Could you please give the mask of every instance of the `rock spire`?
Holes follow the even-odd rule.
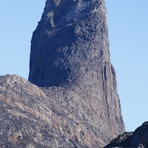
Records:
[[[106,17],[105,0],[47,0],[43,14],[33,35],[31,43],[30,64],[29,81],[15,75],[6,75],[0,77],[0,111],[1,115],[0,126],[0,147],[7,148],[7,147],[16,148],[90,148],[100,148],[106,145],[114,138],[125,131],[124,125],[122,117],[119,98],[117,92],[116,76],[115,71],[110,61],[108,34],[108,30],[107,26]]]
[[[30,66],[29,81],[40,87],[53,87],[64,90],[68,103],[67,111],[73,109],[75,115],[85,122],[86,127],[88,123],[92,128],[93,134],[103,142],[112,138],[124,131],[124,125],[121,113],[120,103],[117,92],[116,78],[115,71],[110,61],[108,34],[108,30],[106,16],[105,0],[47,0],[45,8],[41,19],[35,31],[34,31],[31,43]],[[66,103],[58,99],[56,101],[62,106]],[[62,94],[59,93],[57,97],[62,98]],[[97,147],[94,143],[90,147]],[[48,91],[45,92],[49,95]]]

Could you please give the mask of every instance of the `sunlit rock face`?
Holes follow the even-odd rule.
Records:
[[[0,120],[2,127],[0,133],[3,140],[0,144],[3,146],[25,147],[46,148],[99,148],[104,146],[107,144],[118,135],[124,133],[124,125],[121,113],[120,103],[117,92],[116,76],[115,71],[110,61],[107,23],[106,20],[105,0],[47,0],[42,17],[35,31],[34,31],[31,43],[30,64],[29,81],[23,79],[15,75],[7,75],[0,78],[0,87],[1,105],[0,110],[2,114],[2,120]]]

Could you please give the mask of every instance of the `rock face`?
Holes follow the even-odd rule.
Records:
[[[96,83],[96,81],[102,85],[102,83],[106,83],[108,78],[112,82],[116,83],[114,70],[110,63],[110,58],[108,46],[109,46],[108,39],[108,32],[106,20],[106,12],[105,7],[104,0],[79,0],[75,1],[71,0],[60,0],[62,1],[47,0],[45,9],[37,28],[33,34],[31,50],[30,61],[30,66],[29,81],[37,85],[42,87],[47,86],[58,86],[63,84],[76,83],[81,81],[85,86],[87,80],[87,83]]]
[[[15,75],[8,75],[0,77],[0,110],[1,114],[0,125],[0,147],[5,147],[50,148],[99,148],[104,146],[111,141],[111,140],[124,132],[124,125],[121,113],[120,103],[118,97],[115,71],[110,61],[107,22],[106,24],[106,13],[104,0],[47,0],[45,8],[41,19],[33,35],[31,48],[29,81],[23,79]]]
[[[147,148],[148,146],[148,121],[144,123],[143,122],[142,126],[141,126],[138,128],[133,132],[126,132],[123,134],[119,136],[115,139],[109,144],[105,147],[103,148],[122,148],[120,147],[125,148],[129,147],[132,148]]]
[[[73,122],[73,118],[70,116],[71,114],[66,115],[59,111],[57,105],[55,108],[54,104],[49,101],[47,97],[43,92],[43,91],[36,86],[32,84],[28,81],[18,76],[14,75],[8,75],[0,77],[0,148],[62,148],[60,147],[66,148],[85,147],[74,140],[70,138],[63,134],[62,130],[70,132],[70,126],[82,126],[76,124],[77,121]],[[50,98],[54,100],[56,98]],[[83,133],[81,130],[82,135],[83,137]],[[69,121],[69,126],[68,124]],[[75,129],[78,130],[80,129]],[[75,138],[77,137],[72,137]]]
[[[51,87],[62,88],[66,95],[68,104],[67,108],[68,112],[73,112],[74,115],[86,123],[92,126],[93,137],[98,137],[102,142],[109,141],[111,137],[114,137],[120,133],[123,133],[124,129],[124,124],[122,118],[120,107],[120,104],[117,91],[115,71],[110,62],[108,35],[108,31],[106,19],[106,12],[104,0],[56,0],[58,1],[51,0],[47,0],[45,8],[41,19],[36,29],[33,34],[30,58],[30,66],[29,81],[40,87]],[[61,107],[66,104],[64,100],[57,99],[56,101]],[[61,98],[60,92],[57,97]],[[93,148],[95,145],[95,141],[92,146]],[[49,95],[48,91],[45,92]]]
[[[79,91],[73,88],[73,90],[60,87],[40,88],[26,80],[16,75],[7,75],[0,77],[0,140],[0,147],[5,148],[62,148],[99,148],[107,144],[114,137],[118,135],[116,130],[112,131],[106,125],[107,120],[105,116],[107,114],[101,115],[102,118],[97,117],[97,110],[95,115],[93,106],[96,106],[90,102],[93,100],[81,92],[75,93]],[[122,131],[118,131],[120,133]],[[100,108],[97,109],[100,110]]]

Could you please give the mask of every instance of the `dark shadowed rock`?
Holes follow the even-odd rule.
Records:
[[[127,132],[119,136],[115,139],[113,141],[112,140],[110,144],[105,147],[106,148],[119,148],[121,147],[126,148],[130,147],[131,148],[147,148],[148,146],[148,122],[146,122],[142,124],[143,125],[138,128],[133,132]]]
[[[30,64],[29,82],[15,75],[7,75],[0,78],[1,121],[1,127],[0,132],[2,139],[0,142],[0,146],[9,147],[10,145],[14,147],[43,148],[49,147],[52,148],[99,148],[104,146],[111,141],[111,140],[124,132],[124,125],[121,113],[120,103],[117,92],[116,76],[115,71],[110,61],[107,23],[106,20],[106,12],[104,0],[56,0],[47,0],[45,8],[41,19],[36,29],[33,34],[31,45]]]
[[[75,0],[61,0],[57,1],[51,0],[47,0],[43,15],[33,35],[31,48],[30,61],[30,66],[29,81],[41,87],[46,86],[59,86],[63,84],[80,83],[80,82],[84,84],[89,83],[98,82],[102,84],[102,76],[105,80],[110,78],[115,80],[115,74],[114,70],[111,66],[110,61],[108,37],[108,32],[106,20],[106,12],[105,7],[104,0]]]
[[[123,133],[122,135],[120,135],[115,139],[110,142],[110,144],[109,144],[105,147],[103,148],[111,148],[114,147],[112,148],[116,147],[120,147],[118,148],[123,147],[128,147],[130,145],[132,138],[133,132],[127,132]]]

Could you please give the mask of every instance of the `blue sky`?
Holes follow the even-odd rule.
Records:
[[[147,10],[148,4],[148,0],[137,1],[139,0],[126,0],[122,1],[116,0],[106,0],[107,10],[108,14],[109,34],[110,45],[111,57],[112,62],[116,70],[118,83],[118,90],[120,97],[122,108],[123,115],[127,131],[128,130],[133,130],[137,127],[141,125],[144,121],[148,120],[148,115],[147,117],[148,109],[148,96],[147,92],[148,84],[148,67],[147,69],[148,60],[148,8]]]
[[[122,109],[123,116],[125,123],[127,131],[132,131],[139,126],[145,121],[147,120],[148,106],[147,108],[148,102],[147,86],[148,82],[148,71],[147,67],[148,59],[148,52],[147,48],[148,40],[147,34],[148,36],[148,0],[141,0],[143,1],[135,0],[106,0],[107,12],[109,31],[110,48],[111,58],[112,63],[116,70],[118,85],[118,91],[120,98]],[[0,52],[1,50],[0,59],[0,75],[9,74],[17,74],[27,79],[29,70],[29,64],[30,44],[32,33],[35,29],[43,11],[45,0],[35,1],[26,1],[14,0],[12,1],[5,1],[1,2],[0,9],[0,16],[1,20],[0,27]]]

